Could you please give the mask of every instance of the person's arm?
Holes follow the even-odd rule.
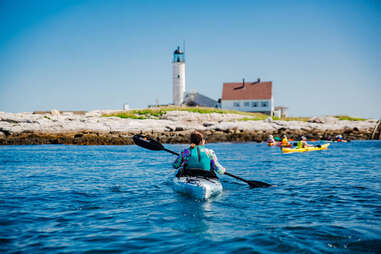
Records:
[[[184,149],[186,150],[183,150],[173,163],[173,168],[177,169],[178,168],[182,167],[186,161],[187,161],[190,154],[189,150],[188,149]]]
[[[211,166],[213,170],[220,174],[224,174],[226,170],[218,161],[217,157],[214,152],[214,151],[209,149],[208,152],[209,150],[211,161]]]

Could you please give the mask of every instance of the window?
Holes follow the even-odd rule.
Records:
[[[251,106],[250,105],[250,103],[248,102],[244,102],[244,106],[247,107]]]
[[[267,107],[268,105],[267,101],[263,101],[262,103],[262,107]]]
[[[256,102],[251,102],[251,106],[254,107],[258,107],[258,103]]]
[[[235,107],[240,107],[240,102],[234,102],[233,105]]]

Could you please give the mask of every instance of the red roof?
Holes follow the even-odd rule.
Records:
[[[242,82],[224,83],[223,86],[222,100],[266,100],[272,98],[272,81],[268,81],[264,82]]]

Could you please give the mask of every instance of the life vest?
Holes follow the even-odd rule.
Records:
[[[303,148],[303,142],[302,141],[298,141],[297,146],[297,148]]]
[[[186,168],[189,169],[201,169],[205,170],[210,171],[211,167],[211,160],[210,158],[206,152],[206,148],[203,146],[198,145],[200,146],[191,147],[190,149],[191,155],[186,164]]]
[[[281,143],[283,144],[281,145],[287,145],[288,143],[288,142],[287,138],[283,138]]]

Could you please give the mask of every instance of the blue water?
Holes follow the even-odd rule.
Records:
[[[145,150],[136,146],[70,146],[62,145],[28,146],[0,146],[0,253],[24,252],[59,253],[77,252],[96,253],[162,253],[284,253],[381,253],[381,141],[361,141],[348,143],[333,143],[328,150],[296,154],[281,154],[279,149],[256,143],[233,144],[229,143],[209,144],[208,147],[214,149],[221,162],[230,172],[245,178],[275,184],[279,187],[250,189],[247,185],[227,176],[222,176],[223,194],[207,201],[195,200],[174,192],[171,187],[171,178],[174,172],[169,165],[174,159],[172,154]],[[169,149],[180,151],[185,145],[166,145]]]

